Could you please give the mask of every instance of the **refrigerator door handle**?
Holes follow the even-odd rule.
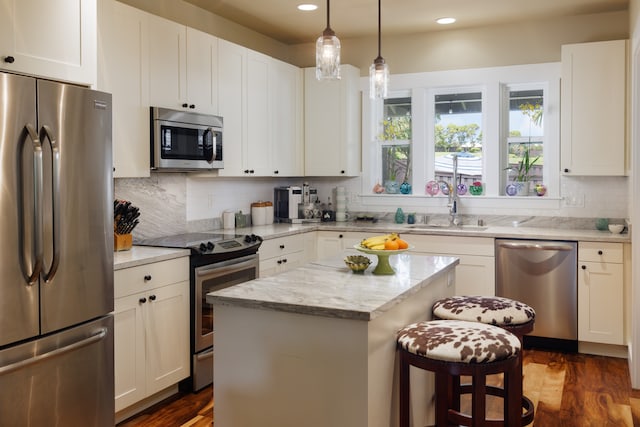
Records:
[[[48,139],[52,152],[52,216],[53,226],[52,231],[53,253],[53,257],[48,271],[43,271],[45,284],[52,281],[58,268],[60,255],[60,170],[59,166],[60,158],[59,145],[56,140],[50,127],[44,124],[40,131],[40,141],[43,142]]]
[[[32,271],[29,274],[29,267],[24,256],[22,257],[23,269],[23,273],[28,285],[34,285],[37,281],[42,269],[43,259],[43,245],[42,234],[43,230],[42,207],[42,189],[43,185],[42,172],[42,146],[35,128],[32,124],[28,123],[25,126],[26,135],[30,138],[33,148],[33,201],[34,209],[32,213],[33,229],[33,237],[34,253],[35,257]],[[24,240],[24,224],[27,220],[23,210],[19,218],[21,218],[20,233]],[[20,209],[24,210],[24,191],[20,190]]]
[[[101,340],[107,335],[107,328],[101,327],[98,332],[88,337],[76,342],[30,358],[21,360],[4,366],[0,366],[0,376],[26,367],[27,366],[39,363],[51,358],[60,356],[67,353],[74,351],[80,348],[85,347]]]

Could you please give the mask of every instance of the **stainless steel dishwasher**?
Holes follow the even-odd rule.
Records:
[[[524,338],[525,347],[536,347],[576,352],[578,335],[577,328],[577,243],[568,241],[518,240],[495,239],[496,278],[496,295],[518,300],[534,308],[536,312],[534,331]]]

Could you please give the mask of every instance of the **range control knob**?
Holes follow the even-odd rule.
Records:
[[[248,235],[245,235],[244,240],[247,243],[251,243],[252,241],[252,236]]]
[[[199,246],[199,249],[201,253],[203,253],[207,251],[207,247],[205,243],[201,243]]]
[[[209,251],[212,251],[214,249],[214,245],[213,243],[209,241],[206,246]]]

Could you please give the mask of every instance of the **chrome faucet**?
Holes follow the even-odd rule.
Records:
[[[456,226],[459,225],[460,221],[458,217],[458,205],[459,201],[458,196],[458,174],[457,170],[458,166],[458,155],[453,153],[452,160],[452,185],[450,186],[449,197],[449,203],[448,203],[450,219],[450,225]]]

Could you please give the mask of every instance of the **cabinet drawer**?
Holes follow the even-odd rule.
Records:
[[[467,255],[489,256],[493,258],[495,251],[494,242],[494,238],[474,237],[458,237],[438,235],[412,235],[406,234],[403,236],[409,244],[414,246],[414,252],[425,252],[438,254]]]
[[[578,261],[616,263],[623,263],[623,244],[619,243],[586,242],[585,242],[579,242],[578,251]]]
[[[129,295],[143,291],[150,288],[155,288],[170,284],[189,280],[189,257],[183,257],[175,259],[147,264],[129,268],[114,271],[114,297],[116,298]]]
[[[297,234],[295,235],[287,236],[280,238],[264,240],[259,249],[259,254],[261,259],[266,259],[276,257],[285,254],[302,251],[304,250],[304,242],[302,234]]]

